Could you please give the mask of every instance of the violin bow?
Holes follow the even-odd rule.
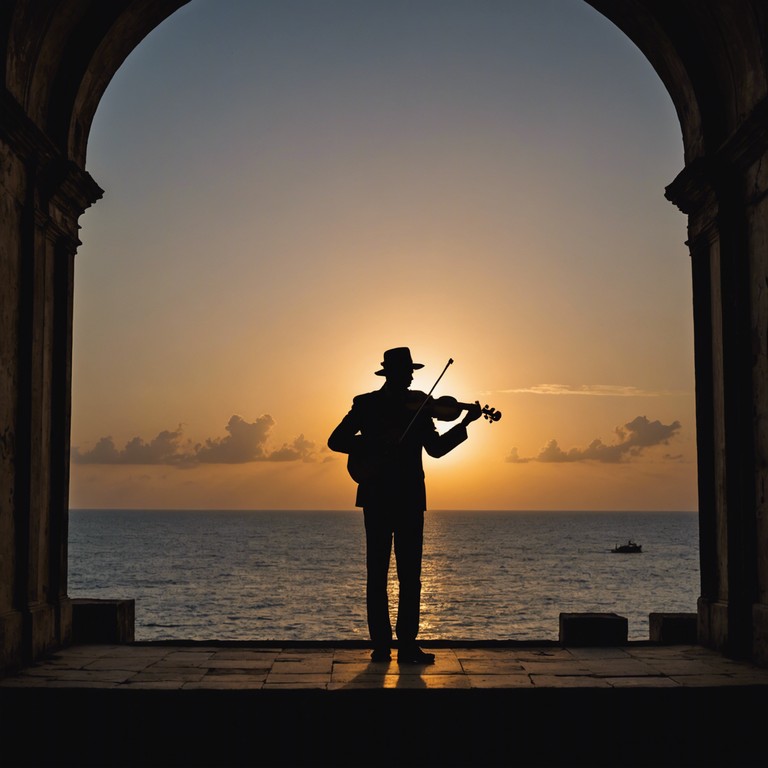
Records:
[[[402,442],[408,432],[429,400],[432,393],[439,382],[449,367],[455,361],[451,358],[449,358],[448,362],[428,393],[412,419],[403,432],[398,441],[398,442]]]

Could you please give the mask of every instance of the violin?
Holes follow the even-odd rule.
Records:
[[[425,399],[422,393],[414,393],[415,397],[410,398],[406,404],[407,409],[415,412],[412,420],[397,442],[401,444],[411,426],[421,414],[443,421],[453,421],[459,418],[463,411],[473,408],[478,404],[463,403],[450,396],[443,396],[435,399],[428,394]],[[387,447],[364,444],[348,455],[347,470],[355,482],[359,482],[375,477],[380,468],[384,464],[388,451],[394,449],[394,444]],[[486,405],[481,410],[482,415],[492,423],[501,419],[502,413]]]
[[[475,406],[473,404],[460,402],[452,396],[445,395],[438,398],[427,396],[426,400],[409,403],[409,408],[422,411],[427,415],[441,421],[453,421],[459,418],[462,412]],[[486,404],[481,410],[483,417],[492,423],[500,420],[502,416],[501,412]]]
[[[434,398],[430,395],[449,366],[454,362],[451,357],[430,391],[426,396],[419,392],[410,392],[406,404],[407,409],[415,413],[396,443],[402,443],[414,423],[422,413],[436,419],[443,421],[455,421],[463,411],[473,408],[478,404],[463,403],[450,396]],[[362,442],[357,450],[350,452],[347,463],[347,469],[351,477],[358,483],[376,476],[385,460],[388,448],[384,446],[367,445]],[[480,410],[483,417],[492,423],[501,419],[502,413],[486,405]]]

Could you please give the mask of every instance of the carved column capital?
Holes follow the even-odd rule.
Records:
[[[71,160],[58,156],[49,160],[44,167],[40,168],[37,175],[37,190],[38,211],[47,217],[46,229],[60,244],[64,244],[74,254],[81,243],[77,236],[79,216],[91,205],[103,196],[103,191],[88,173]]]
[[[712,163],[705,158],[701,158],[687,165],[665,189],[665,197],[678,207],[682,212],[690,216],[699,215],[707,210],[712,218],[717,215],[717,197],[713,180]]]
[[[73,161],[57,155],[49,160],[40,170],[38,174],[38,186],[39,200],[43,206],[52,204],[77,218],[91,205],[103,196],[103,191],[88,173],[82,169]]]
[[[36,225],[51,232],[52,238],[70,240],[74,252],[80,244],[77,234],[79,217],[86,209],[103,196],[103,191],[90,175],[74,161],[64,156],[29,117],[6,89],[0,89],[0,109],[7,118],[0,123],[0,140],[5,142],[26,168],[26,189],[19,195],[18,204],[28,207]]]
[[[745,200],[748,204],[766,195],[766,190],[746,183],[752,167],[768,154],[768,99],[761,101],[733,134],[716,150],[688,164],[666,188],[665,196],[683,212],[695,219],[712,220],[719,214],[720,201],[731,196],[735,188],[740,187]]]

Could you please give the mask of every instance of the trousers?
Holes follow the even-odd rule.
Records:
[[[372,643],[375,648],[389,647],[393,636],[389,610],[388,591],[388,577],[393,541],[399,590],[395,633],[401,645],[414,643],[419,630],[424,511],[397,505],[363,507],[366,537],[366,566],[367,570],[366,599],[368,628]]]

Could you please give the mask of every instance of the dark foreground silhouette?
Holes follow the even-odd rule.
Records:
[[[396,633],[399,663],[430,664],[435,656],[421,650],[416,643],[419,627],[424,512],[426,508],[426,495],[422,456],[424,449],[432,457],[441,458],[467,439],[467,426],[482,415],[494,422],[502,415],[478,403],[460,403],[451,397],[434,399],[428,394],[410,389],[414,370],[422,368],[422,364],[413,362],[409,348],[399,347],[386,351],[377,375],[386,378],[381,389],[354,397],[352,407],[329,437],[328,445],[331,450],[348,454],[348,471],[357,484],[356,506],[363,508],[366,536],[367,616],[374,661],[389,661],[393,638],[387,591],[388,573],[393,541],[399,587]],[[437,431],[433,419],[454,420],[464,413],[463,420],[442,434]]]

